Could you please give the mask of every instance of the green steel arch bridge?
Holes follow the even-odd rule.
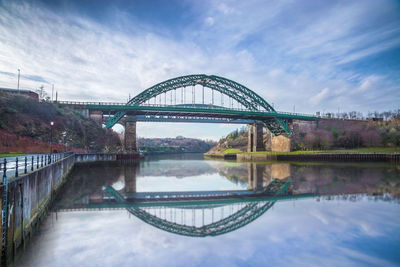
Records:
[[[104,116],[109,116],[105,127],[110,128],[127,116],[135,116],[135,121],[193,122],[222,123],[237,123],[246,124],[259,123],[268,129],[274,136],[292,134],[288,125],[289,120],[317,120],[317,116],[295,113],[279,112],[263,98],[248,88],[232,80],[214,75],[194,74],[170,79],[157,84],[143,91],[125,103],[91,102],[59,102],[63,104],[70,105],[84,109],[102,111]]]

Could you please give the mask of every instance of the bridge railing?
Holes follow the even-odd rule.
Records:
[[[126,103],[120,102],[89,102],[71,101],[58,101],[54,103],[56,103],[64,105],[75,105],[79,106],[92,105],[115,105],[122,106],[126,105]]]
[[[368,117],[362,118],[359,117],[355,118],[343,118],[337,117],[330,115],[325,114],[323,115],[315,115],[315,117],[323,119],[341,120],[347,120],[364,121],[368,121]]]
[[[0,161],[0,171],[3,175],[3,178],[6,177],[8,178],[17,177],[21,174],[25,174],[27,173],[46,166],[65,158],[73,154],[73,152],[68,152],[64,153],[42,154],[37,154],[33,155],[12,157],[6,157]]]

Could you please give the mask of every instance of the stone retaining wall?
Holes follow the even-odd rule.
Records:
[[[48,208],[62,184],[64,183],[69,172],[73,166],[76,159],[74,154],[59,161],[9,181],[7,190],[5,185],[0,185],[0,206],[3,211],[3,203],[6,192],[8,191],[7,204],[7,224],[6,243],[4,247],[2,244],[1,265],[5,265],[6,261],[10,262],[17,255],[17,251],[24,248],[25,244],[32,236],[34,231],[46,214]],[[0,232],[3,233],[3,222],[0,226]]]

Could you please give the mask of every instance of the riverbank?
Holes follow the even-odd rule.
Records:
[[[266,151],[254,152],[244,152],[233,149],[228,149],[223,152],[217,153],[205,153],[205,157],[243,161],[268,161],[272,160],[281,161],[349,161],[347,160],[356,161],[383,161],[400,162],[400,147],[391,147],[387,148],[366,148],[346,150],[330,150],[308,151],[278,152],[270,152]]]

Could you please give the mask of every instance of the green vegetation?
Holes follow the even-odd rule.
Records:
[[[367,148],[352,149],[348,150],[344,150],[345,151],[353,153],[400,153],[400,147],[365,147]],[[343,150],[333,150],[336,153],[343,153]]]
[[[226,149],[222,152],[225,154],[234,154],[243,153],[241,150],[232,148],[228,148],[230,149]]]
[[[288,154],[293,155],[312,154],[325,153],[332,153],[336,154],[355,153],[400,153],[400,147],[373,147],[369,148],[350,149],[330,150],[307,150],[303,151],[281,152],[271,152],[265,151],[253,152],[249,152],[249,154],[263,154],[284,155]]]
[[[241,153],[239,152],[247,150],[248,135],[247,131],[247,127],[242,127],[242,128],[238,130],[238,129],[229,134],[225,137],[220,139],[217,145],[218,146],[213,147],[207,154],[209,155],[213,155],[235,153]]]
[[[1,154],[0,152],[0,158],[5,157],[9,157],[22,156],[26,154],[16,153],[5,153]]]

